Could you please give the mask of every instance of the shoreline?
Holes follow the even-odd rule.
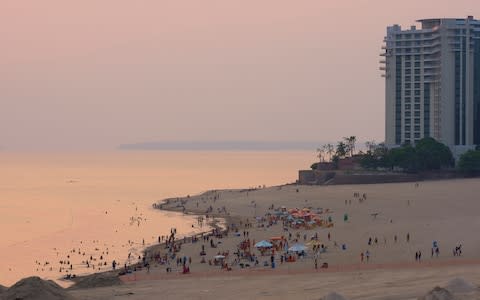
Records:
[[[199,238],[212,233],[212,230],[216,230],[223,233],[227,230],[228,224],[235,222],[238,218],[217,214],[210,214],[209,219],[205,226],[209,229],[190,235],[177,238],[180,244],[192,242],[192,238]],[[125,277],[129,273],[121,275],[121,268],[114,270],[107,270],[83,275],[79,275],[72,278],[68,279],[62,277],[57,279],[58,280],[70,284],[67,288],[68,290],[83,289],[76,287],[77,283],[93,279],[93,280]],[[181,213],[184,215],[203,217],[206,215],[199,211],[183,211],[177,207],[163,207],[162,204],[167,204],[171,201],[176,202],[179,198],[166,198],[152,205],[154,209],[157,209],[170,212]],[[161,242],[145,247],[141,251],[149,264],[154,260],[154,255],[166,249],[166,242]],[[132,273],[135,273],[144,269],[143,261],[138,261],[128,266]],[[197,195],[199,195],[215,191],[216,190],[211,190]]]
[[[206,202],[213,199],[212,196],[216,194],[245,194],[275,190],[280,191],[284,188],[293,188],[297,190],[308,188],[331,188],[324,186],[314,186],[291,184],[284,184],[263,188],[235,189],[209,190],[192,196],[166,198],[151,205],[156,209],[202,217],[209,216],[210,221],[206,225],[211,229],[197,233],[193,236],[198,238],[211,233],[212,228],[219,230],[223,233],[228,230],[228,225],[232,224],[236,224],[247,221],[251,216],[228,212],[221,213],[207,212],[203,209],[195,207],[191,207],[192,203],[201,201],[202,199]],[[165,250],[167,245],[164,242],[148,246],[142,251],[147,258],[151,262],[155,254]],[[409,260],[393,262],[371,264],[366,270],[384,269],[385,267],[392,266],[403,265],[411,267]],[[351,268],[355,268],[356,264],[352,263],[331,264],[332,269],[343,270],[348,270]],[[456,179],[431,180],[422,182],[422,184],[429,183],[464,181],[469,179]],[[191,236],[177,239],[182,244],[189,244],[193,240]],[[83,278],[99,274],[118,273],[118,270],[95,273],[77,278]],[[142,262],[140,261],[130,266],[143,271]],[[172,274],[163,274],[159,278],[183,278]],[[283,272],[268,270],[259,270],[257,271],[281,275]],[[202,276],[215,276],[216,271],[210,272],[205,272],[201,271]],[[386,185],[401,185],[406,183],[389,183]],[[460,265],[464,264],[462,258],[457,260]],[[444,260],[442,259],[438,262],[443,266]],[[298,272],[294,270],[289,270],[292,274]],[[130,275],[120,275],[115,276],[126,277]],[[480,261],[475,260],[475,264],[480,264]],[[356,187],[361,187],[364,185],[352,185]],[[383,182],[377,185],[380,186],[385,185]],[[223,222],[223,228],[218,223]],[[358,269],[363,269],[366,267],[361,267]],[[251,272],[256,272],[256,270],[251,270]]]
[[[368,185],[321,186],[283,185],[254,189],[230,189],[206,191],[197,195],[165,199],[154,204],[154,208],[205,218],[207,228],[193,235],[174,239],[178,249],[167,249],[165,242],[146,247],[143,252],[151,267],[143,268],[141,259],[135,272],[119,275],[121,270],[95,273],[88,276],[95,285],[69,288],[69,293],[82,299],[154,299],[159,294],[173,298],[191,298],[199,295],[228,297],[233,293],[244,298],[264,298],[268,295],[275,295],[279,299],[289,299],[293,292],[318,298],[318,293],[337,291],[353,299],[380,299],[395,289],[399,299],[412,299],[456,277],[465,278],[476,286],[480,281],[480,255],[480,242],[476,237],[480,224],[476,212],[480,207],[476,191],[480,178],[420,182],[419,184],[399,183]],[[308,245],[311,240],[324,244],[327,250],[318,254],[319,268],[315,267],[316,253],[311,243],[304,257],[293,253],[294,261],[281,261],[280,256],[288,255],[285,249],[265,254],[252,246],[260,240],[272,241],[280,237],[291,245],[297,243]],[[332,218],[332,226],[287,226],[282,210],[286,210],[307,208],[324,220]],[[382,292],[377,295],[371,290],[352,290],[346,282],[350,282],[359,288],[374,287]],[[244,256],[242,244],[250,244],[252,257]],[[430,255],[432,241],[440,246],[440,253]],[[361,256],[367,250],[371,252],[370,262],[361,260]],[[277,284],[282,277],[289,281],[288,289]],[[463,252],[457,255],[451,252],[460,242]],[[213,263],[216,256],[224,256],[221,264]],[[160,261],[153,259],[156,253],[162,253]],[[420,250],[423,254],[421,260],[414,259]],[[106,280],[104,285],[101,277],[110,277],[116,280]],[[269,263],[272,256],[276,266]],[[223,232],[213,235],[211,230]],[[321,267],[323,263],[328,263],[325,269]],[[415,292],[409,289],[414,284]]]

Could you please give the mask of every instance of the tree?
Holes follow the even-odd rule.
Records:
[[[325,145],[324,144],[325,150],[325,151],[329,156],[329,160],[332,161],[332,155],[333,155],[335,150],[333,145],[329,143]]]
[[[337,143],[337,145],[335,155],[337,158],[338,159],[345,158],[348,152],[347,150],[348,146],[342,141],[341,141]]]
[[[480,151],[478,150],[470,150],[460,156],[458,163],[458,169],[468,174],[469,175],[474,175],[480,173]]]
[[[449,147],[441,143],[430,137],[422,139],[416,143],[415,148],[418,161],[419,165],[419,170],[438,170],[442,168],[449,167],[453,167],[455,162],[451,151]]]
[[[409,144],[401,147],[390,149],[386,158],[386,162],[392,170],[396,167],[402,168],[405,172],[418,172],[418,164],[416,152],[415,148],[414,148]]]
[[[349,137],[345,137],[343,138],[346,145],[347,154],[349,151],[350,156],[353,156],[355,151],[356,136],[351,136]]]
[[[373,140],[371,141],[367,141],[366,140],[365,145],[367,149],[367,153],[373,153],[374,151],[377,146],[376,142]]]
[[[324,153],[325,155],[324,149],[322,146],[321,148],[317,148],[316,150],[318,159],[319,159],[319,163],[320,162],[324,161]]]

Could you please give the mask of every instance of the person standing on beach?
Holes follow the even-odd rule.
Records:
[[[368,249],[365,253],[367,263],[368,262],[369,262],[370,253]]]

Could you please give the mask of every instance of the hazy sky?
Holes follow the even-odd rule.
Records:
[[[109,0],[54,1],[50,0],[0,0],[0,146],[11,150],[80,149],[114,149],[118,144],[150,141],[231,140],[298,141],[333,141],[345,135],[355,135],[361,140],[374,139],[380,142],[384,137],[384,83],[378,70],[380,49],[387,25],[397,23],[408,27],[418,18],[480,16],[480,0],[409,0],[405,1],[373,0],[314,1],[248,0],[135,1]]]

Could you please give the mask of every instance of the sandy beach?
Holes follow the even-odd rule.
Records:
[[[197,242],[186,241],[173,259],[164,264],[158,258],[169,253],[164,245],[154,246],[147,255],[148,260],[157,254],[157,261],[150,261],[150,267],[120,277],[124,284],[120,286],[72,291],[73,295],[80,299],[153,299],[161,295],[166,298],[190,298],[205,299],[216,297],[233,299],[244,298],[269,298],[290,299],[298,296],[308,299],[319,299],[334,290],[349,299],[416,299],[436,286],[443,286],[456,277],[461,277],[475,286],[479,284],[480,244],[477,233],[480,227],[478,195],[479,179],[394,184],[329,186],[301,186],[289,185],[249,190],[231,190],[213,191],[186,198],[170,199],[163,209],[202,214],[209,212],[209,217],[226,217],[229,234],[220,238],[210,236],[208,241],[201,238]],[[316,254],[309,245],[305,257],[296,258],[295,262],[281,262],[282,250],[274,252],[275,269],[271,265],[271,252],[263,256],[257,248],[251,247],[252,254],[259,263],[235,255],[241,242],[250,239],[250,245],[282,235],[290,246],[295,242],[308,245],[312,238],[318,237],[317,242],[327,249]],[[332,221],[333,227],[318,226],[308,229],[301,226],[297,229],[287,226],[279,220],[270,224],[268,217],[280,208],[308,208],[312,211],[323,211],[319,216]],[[476,289],[467,294],[456,295],[457,299],[479,299]],[[214,265],[216,255],[224,255],[227,266]],[[182,274],[183,262],[177,263],[177,258],[184,258],[190,274]],[[361,253],[370,253],[369,261],[361,260]],[[455,248],[461,245],[461,255],[454,255]],[[434,242],[440,251],[432,253]],[[420,251],[423,255],[417,261],[416,256]],[[315,256],[319,262],[315,270]],[[329,268],[320,268],[326,262]],[[205,256],[200,255],[203,246]],[[168,266],[173,272],[166,272]]]

